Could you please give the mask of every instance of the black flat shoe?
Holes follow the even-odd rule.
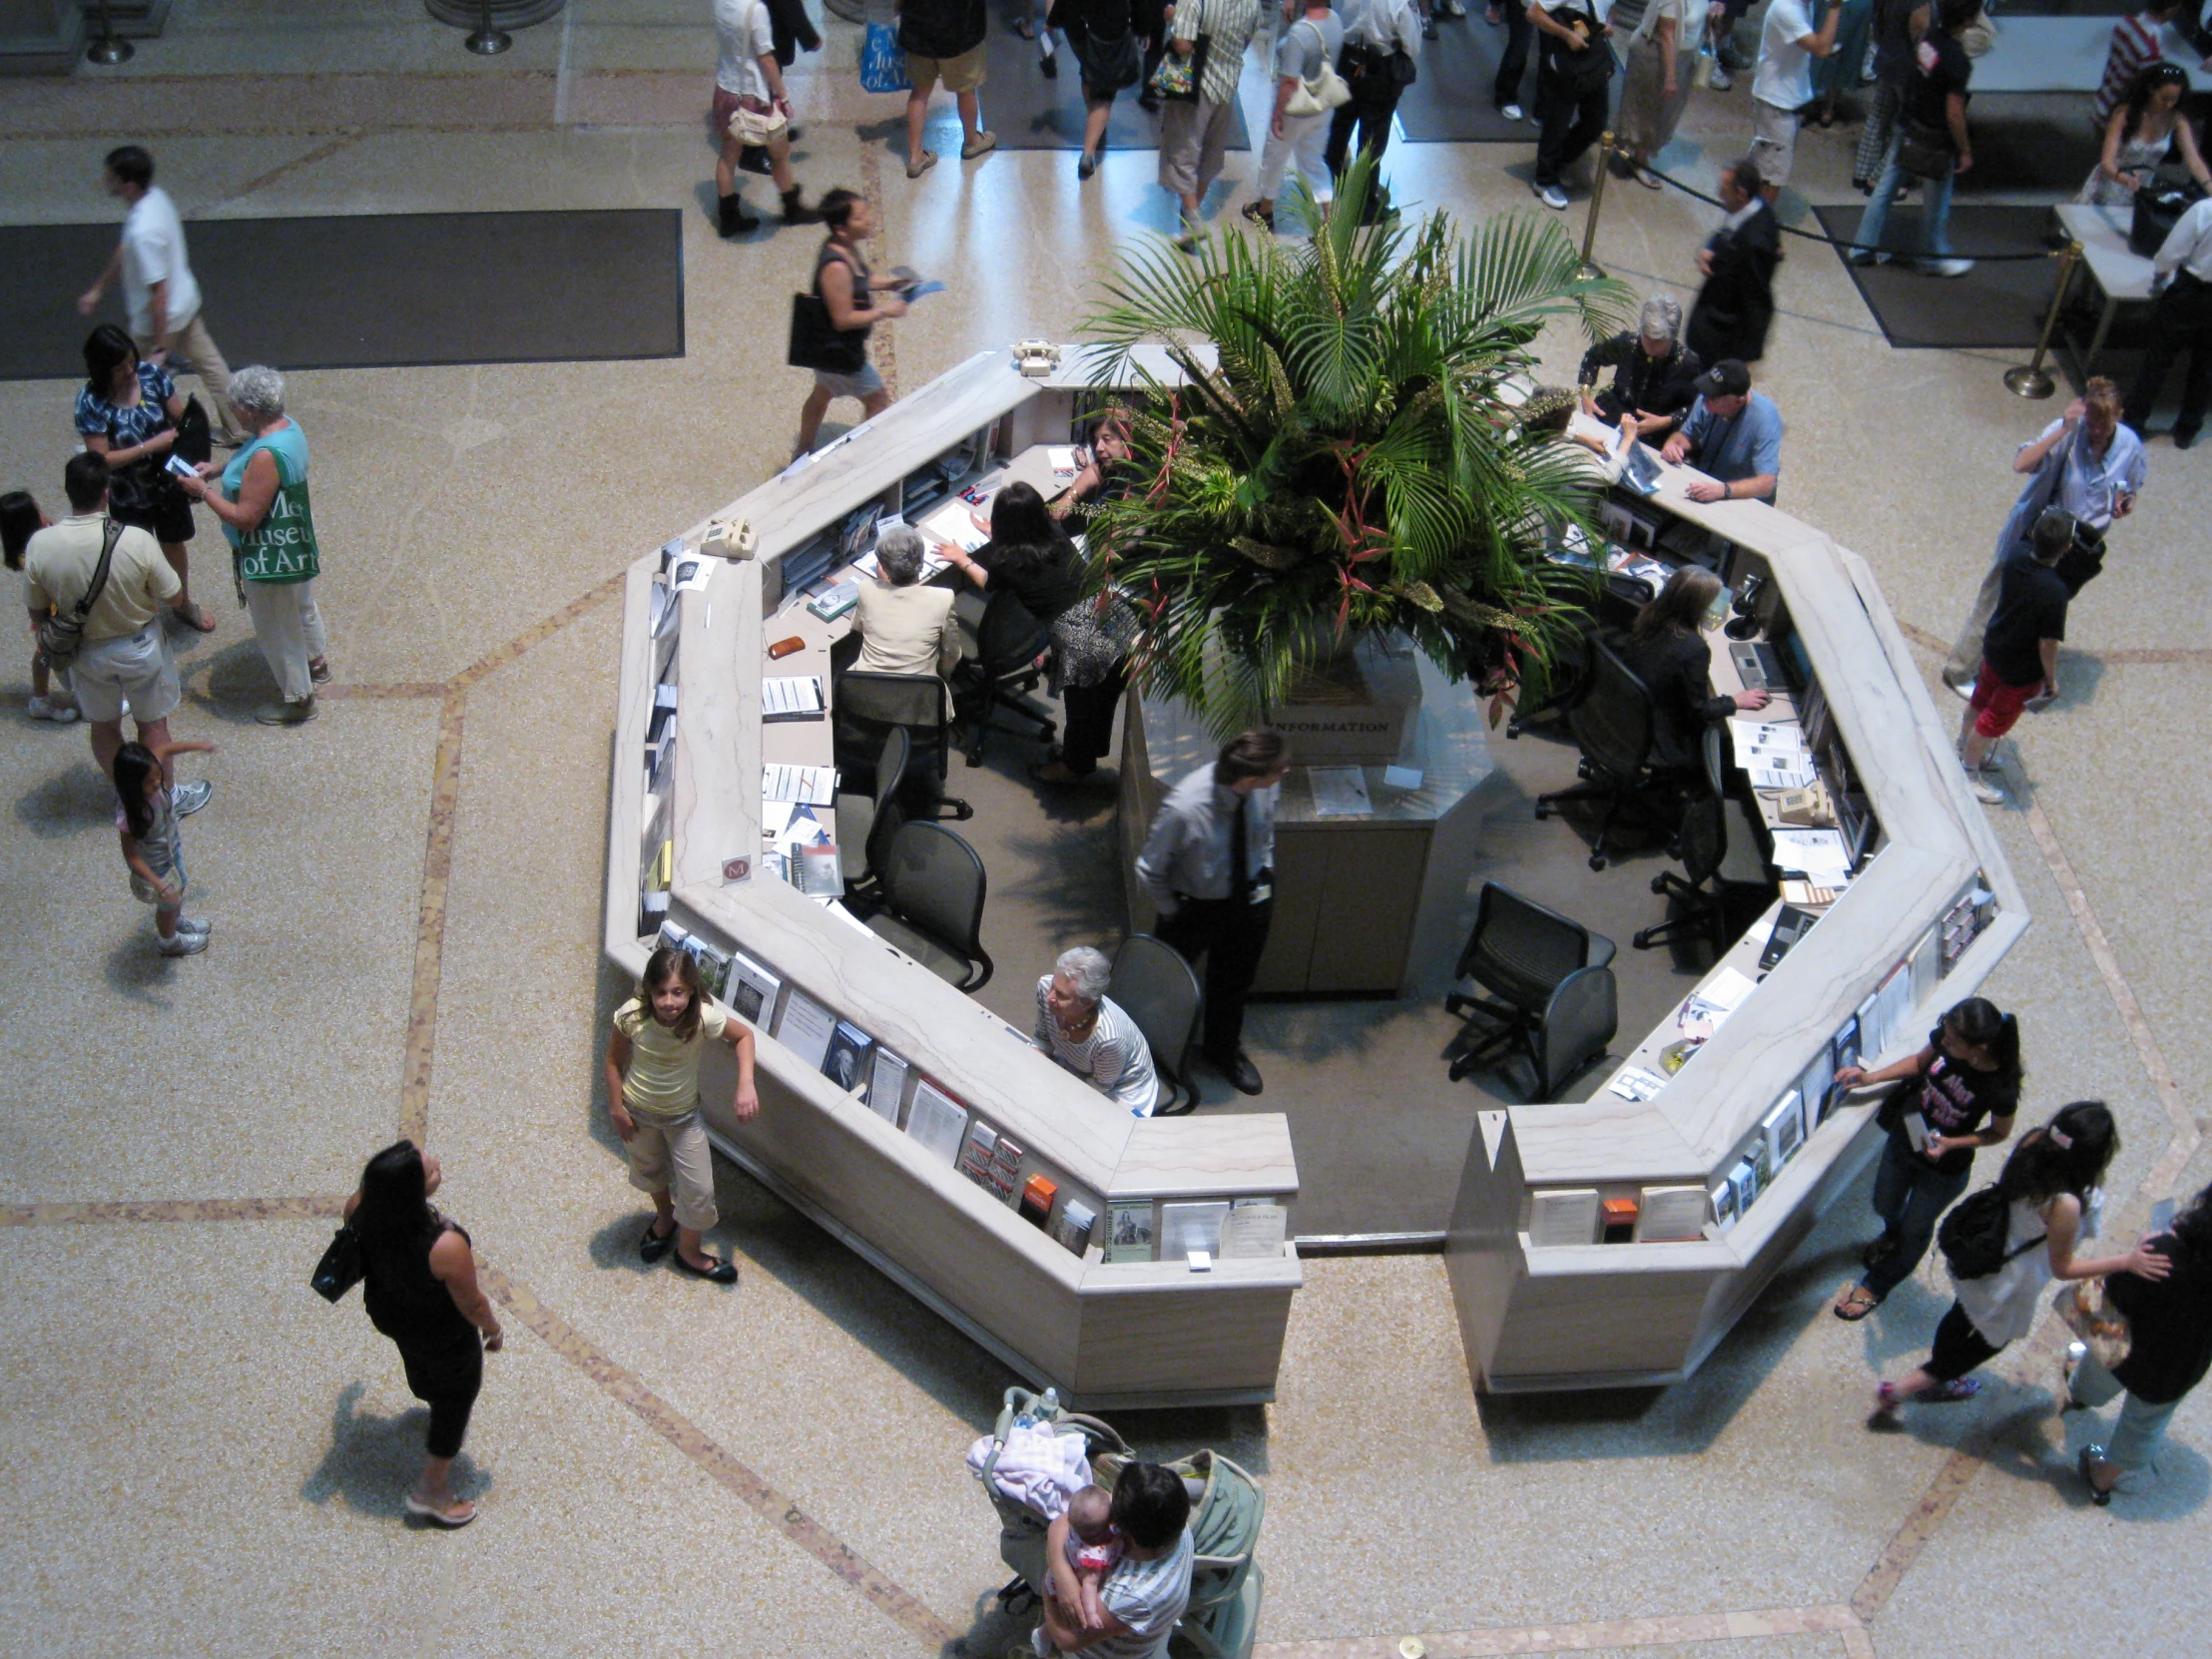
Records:
[[[679,1255],[674,1258],[674,1267],[685,1275],[720,1285],[735,1285],[739,1280],[739,1271],[735,1265],[725,1260],[708,1256],[707,1260],[713,1264],[710,1268],[702,1269],[694,1266]]]
[[[1263,1091],[1263,1081],[1257,1067],[1246,1053],[1241,1049],[1231,1058],[1209,1057],[1214,1066],[1241,1095],[1256,1096]]]
[[[659,1234],[654,1231],[654,1225],[650,1222],[639,1243],[639,1253],[643,1261],[649,1264],[656,1264],[665,1257],[674,1245],[677,1229],[672,1227],[667,1234]]]

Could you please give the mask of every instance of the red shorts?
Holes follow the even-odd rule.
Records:
[[[1975,732],[1982,737],[1991,740],[2004,736],[2016,723],[2028,702],[2042,691],[2042,681],[2017,687],[2002,683],[1984,660],[1978,671],[1969,707],[1976,713]]]
[[[730,134],[732,122],[740,107],[740,95],[726,90],[717,84],[714,89],[709,125],[713,139],[719,144]]]

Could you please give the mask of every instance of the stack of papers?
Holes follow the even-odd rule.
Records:
[[[765,676],[763,680],[762,719],[768,722],[821,719],[826,713],[823,682],[820,676],[802,675],[798,676]]]
[[[1817,776],[1813,760],[1805,744],[1802,727],[1796,721],[1772,721],[1760,722],[1732,719],[1728,724],[1736,764],[1749,775],[1754,789],[1762,792],[1809,788]]]
[[[1755,981],[1732,966],[1723,965],[1686,999],[1678,1017],[1678,1023],[1687,1033],[1699,1026],[1716,1031],[1755,988]]]
[[[1366,815],[1374,812],[1363,770],[1357,767],[1308,769],[1307,775],[1315,812],[1320,817]]]
[[[831,806],[834,799],[834,768],[766,764],[763,768],[763,787],[764,803],[794,803],[819,806]]]
[[[1668,1079],[1641,1067],[1627,1066],[1610,1083],[1610,1091],[1628,1100],[1641,1102],[1653,1098],[1665,1088]]]
[[[1850,856],[1841,833],[1834,830],[1779,829],[1772,831],[1775,864],[1781,869],[1799,874],[1814,883],[1825,886],[1843,886],[1850,877]]]

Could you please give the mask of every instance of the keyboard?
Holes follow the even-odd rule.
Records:
[[[1730,654],[1745,688],[1750,691],[1763,689],[1787,693],[1788,685],[1780,656],[1771,646],[1761,642],[1734,642],[1729,647]]]

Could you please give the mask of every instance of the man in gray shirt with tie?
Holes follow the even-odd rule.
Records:
[[[1259,1071],[1240,1046],[1245,1003],[1265,946],[1271,921],[1275,816],[1282,781],[1289,769],[1288,749],[1280,733],[1261,728],[1243,734],[1223,747],[1216,763],[1187,775],[1165,798],[1135,867],[1160,912],[1158,934],[1193,963],[1204,955],[1206,1000],[1202,1044],[1206,1058],[1244,1094],[1257,1095],[1263,1087]]]

